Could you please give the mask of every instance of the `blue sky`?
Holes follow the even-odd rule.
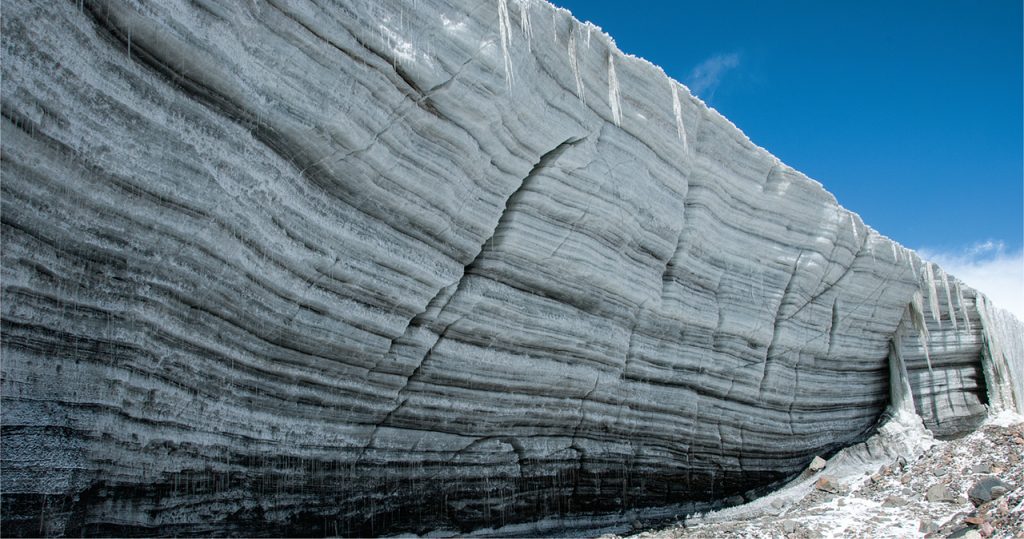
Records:
[[[989,288],[1010,287],[1017,296],[995,300],[1024,318],[1024,154],[1022,90],[1022,2],[1018,0],[962,1],[958,0],[837,2],[800,0],[773,2],[747,0],[638,2],[627,8],[621,1],[553,0],[579,17],[604,28],[622,50],[656,63],[740,127],[753,141],[822,184],[845,206],[861,215],[869,226],[907,246],[921,251],[967,282],[997,297],[980,282],[982,273],[999,282],[986,283]]]

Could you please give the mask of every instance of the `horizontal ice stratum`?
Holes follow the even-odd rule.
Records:
[[[674,514],[742,502],[794,476],[813,458],[866,439],[883,420],[890,397],[890,362],[906,371],[917,413],[939,437],[970,431],[994,410],[1022,410],[1022,324],[954,277],[871,229],[818,184],[780,162],[655,66],[620,52],[603,32],[540,0],[82,1],[5,3],[2,21],[2,520],[4,535],[372,535],[425,532],[540,534],[627,522],[642,510]]]

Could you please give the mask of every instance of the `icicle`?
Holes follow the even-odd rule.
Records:
[[[1024,354],[1024,325],[1012,314],[997,308],[982,294],[978,293],[976,303],[981,325],[980,329],[983,338],[982,367],[988,394],[989,405],[993,411],[1013,410],[1019,413],[1024,412],[1024,384],[1021,380],[1022,373],[1020,359]]]
[[[498,0],[499,22],[499,30],[503,57],[507,84],[510,91],[513,83],[514,76],[510,54],[511,44],[511,24],[507,4],[507,0]]]
[[[917,330],[918,334],[924,353],[928,369],[931,374],[932,367],[928,345],[929,335],[926,323],[924,319],[924,313],[923,298],[920,291],[916,291],[913,296],[910,306],[912,323]]]
[[[585,89],[578,63],[575,33],[575,28],[570,28],[568,47],[569,63],[575,79],[577,96],[581,101],[586,102],[584,93]]]
[[[968,332],[972,332],[972,326],[969,315],[966,309],[965,305],[965,301],[962,288],[958,282],[955,284],[956,288],[956,293],[960,311],[963,318],[965,327]]]
[[[673,103],[673,109],[678,135],[683,144],[683,151],[688,152],[688,144],[687,137],[683,123],[681,103],[675,83],[669,78],[670,88],[672,93]]]
[[[557,10],[551,10],[552,16],[552,29],[553,31],[552,34],[556,45],[558,43],[557,30]]]
[[[621,107],[619,89],[619,84],[615,69],[613,52],[609,50],[608,59],[608,97],[614,122],[616,126],[621,126]]]
[[[531,8],[532,0],[519,0],[520,14],[520,27],[526,41],[527,51],[532,51],[532,40],[533,34],[532,27],[529,16],[529,9]]]
[[[952,299],[952,294],[948,278],[948,274],[939,267],[944,288],[945,288],[947,303],[947,311],[955,332],[958,331],[958,326]]]
[[[859,236],[855,219],[853,214],[852,211],[849,215],[852,229],[855,241],[859,241]]]
[[[899,261],[899,257],[897,249],[895,243],[890,243],[894,260],[894,263],[897,263]]]
[[[902,319],[890,344],[889,366],[890,370],[890,403],[894,409],[911,414],[917,414],[912,390],[909,381],[909,376],[903,356],[902,347],[902,341],[905,331],[905,324]]]
[[[585,46],[588,50],[590,49],[591,41],[591,34],[592,26],[588,25],[586,27],[586,35],[584,40],[585,42]]]
[[[930,261],[925,264],[925,272],[929,295],[929,306],[932,312],[934,319],[941,329],[941,321],[939,311],[938,294],[937,296],[936,284],[933,269],[933,265]]]

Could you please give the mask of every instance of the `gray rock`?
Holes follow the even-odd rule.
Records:
[[[955,502],[956,498],[955,497],[946,485],[939,483],[934,485],[933,485],[927,489],[925,496],[928,502]]]
[[[972,528],[965,527],[961,527],[946,536],[949,539],[982,539],[982,535],[976,530]]]
[[[782,521],[782,525],[784,532],[788,533],[792,533],[796,531],[799,527],[798,523],[792,520],[787,520]]]
[[[990,464],[986,463],[982,463],[974,465],[970,468],[971,473],[982,473],[986,474],[991,473],[992,469]]]
[[[919,526],[919,532],[926,534],[934,532],[939,530],[939,525],[931,519],[921,519]]]
[[[883,501],[882,506],[888,508],[901,507],[907,505],[909,502],[904,498],[897,496],[889,496]]]
[[[997,477],[993,476],[985,476],[974,483],[974,485],[969,489],[967,494],[970,502],[977,506],[989,501],[996,499],[1005,494],[1011,486]]]
[[[816,472],[820,471],[826,467],[827,461],[819,456],[815,456],[807,468],[812,472]]]

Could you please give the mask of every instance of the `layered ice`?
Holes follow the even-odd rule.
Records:
[[[543,1],[294,3],[253,1],[120,3],[8,2],[1,20],[2,68],[2,398],[3,528],[12,535],[363,535],[509,529],[521,536],[620,523],[641,509],[673,515],[750,499],[804,469],[811,458],[860,442],[873,433],[891,401],[893,349],[911,392],[900,401],[938,436],[968,432],[994,408],[1021,408],[1021,327],[970,288],[864,225],[817,182],[783,164],[656,67],[619,51],[610,37]]]

